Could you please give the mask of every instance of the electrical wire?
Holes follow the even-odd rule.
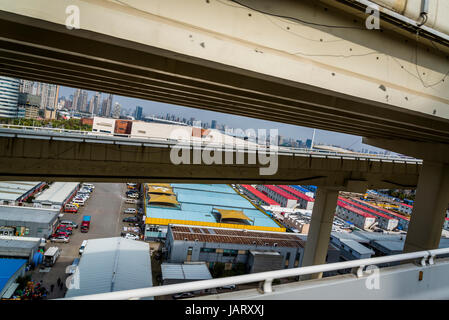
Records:
[[[330,25],[317,23],[293,17],[281,15],[253,8],[236,0],[227,0],[238,5],[228,4],[221,0],[215,0],[224,5],[242,9],[246,8],[260,13],[266,17],[271,23],[281,28],[284,32],[288,32],[294,35],[310,41],[322,42],[324,43],[342,41],[344,40],[329,40],[325,41],[312,39],[303,36],[289,30],[283,28],[268,18],[270,16],[282,19],[291,20],[307,25],[338,29],[349,29],[366,31],[366,28],[336,25]],[[426,84],[422,78],[418,68],[418,49],[419,31],[418,29],[415,50],[415,67],[417,75],[416,75],[408,70],[394,57],[389,55],[395,62],[399,64],[404,71],[420,81],[424,88],[429,88],[434,87],[443,82],[449,75],[449,69],[444,75],[442,79],[432,84]],[[385,55],[385,54],[377,51],[373,51],[362,54],[352,54],[348,55],[338,54],[311,54],[299,51],[289,54],[311,57],[325,57],[346,58],[367,56],[377,54]],[[149,13],[120,0],[114,0],[115,2],[139,11],[142,12]],[[432,41],[431,42],[432,44],[437,50],[441,52]]]
[[[336,25],[332,25],[322,24],[304,20],[299,18],[277,14],[257,9],[242,3],[236,0],[228,0],[230,1],[238,4],[241,6],[246,8],[263,14],[285,19],[292,20],[308,25],[312,25],[314,26],[330,28],[339,29],[348,29],[361,30],[366,31],[367,29],[365,28],[348,26]]]

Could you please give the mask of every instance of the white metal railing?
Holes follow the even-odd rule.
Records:
[[[75,130],[71,130],[59,128],[39,127],[5,124],[0,124],[0,136],[11,134],[31,134],[35,137],[37,132],[55,137],[51,134],[59,134],[66,137],[70,135],[75,138],[79,136],[83,138],[93,139],[112,138],[119,144],[126,144],[126,140],[131,144],[151,143],[183,147],[190,148],[197,148],[220,149],[224,151],[244,151],[243,148],[240,150],[239,143],[225,144],[227,143],[217,143],[201,140],[188,140],[137,136],[133,135],[121,134],[116,135],[109,133]],[[365,160],[372,159],[390,162],[391,161],[399,162],[422,163],[422,160],[405,156],[370,154],[337,152],[325,150],[312,149],[257,145],[253,146],[246,144],[244,147],[247,152],[255,151],[269,153],[313,156],[336,157],[352,160],[362,159]],[[244,145],[247,141],[241,140]]]
[[[158,296],[174,294],[182,292],[189,292],[226,286],[258,282],[263,282],[261,294],[273,292],[272,284],[273,280],[282,278],[300,276],[352,268],[357,268],[357,277],[361,277],[364,269],[366,266],[420,259],[421,266],[431,266],[435,264],[434,260],[438,255],[449,254],[449,248],[438,249],[380,257],[356,260],[327,264],[273,271],[264,272],[245,275],[222,278],[184,283],[153,287],[104,293],[66,298],[72,300],[114,300],[137,299]]]

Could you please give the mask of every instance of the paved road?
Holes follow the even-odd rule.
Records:
[[[62,243],[47,243],[46,248],[56,246],[62,249],[60,256],[55,264],[48,273],[39,272],[39,270],[32,271],[32,279],[35,281],[43,280],[43,285],[50,291],[51,284],[55,284],[55,290],[47,296],[49,299],[60,298],[64,296],[65,292],[65,285],[62,290],[56,287],[56,283],[58,278],[65,281],[66,277],[65,271],[66,267],[72,263],[73,259],[79,257],[79,248],[83,240],[90,239],[120,236],[123,224],[122,221],[123,216],[122,212],[128,207],[136,207],[133,205],[124,203],[125,198],[126,184],[108,183],[95,183],[95,188],[86,204],[75,214],[65,213],[63,219],[67,220],[71,220],[80,225],[84,214],[92,216],[90,229],[88,233],[81,233],[80,228],[74,229],[73,233],[70,237],[70,243],[66,244]]]

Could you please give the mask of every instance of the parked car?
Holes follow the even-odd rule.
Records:
[[[128,195],[129,198],[138,199],[139,198],[139,194],[137,193],[132,194]]]
[[[79,249],[79,255],[82,255],[87,244],[87,240],[84,240],[81,245]]]
[[[194,297],[194,294],[189,292],[183,292],[185,293],[176,294],[172,296],[174,300],[175,299],[179,299],[186,298]]]
[[[64,232],[68,234],[69,235],[73,234],[72,233],[72,228],[62,226],[58,226],[56,229],[56,232]]]
[[[124,213],[127,214],[134,214],[138,211],[136,209],[132,208],[128,208],[124,210]]]
[[[56,236],[52,236],[50,239],[51,242],[59,242],[68,243],[70,240],[68,236],[60,235],[54,235]]]
[[[125,203],[131,204],[135,204],[139,201],[136,199],[129,198],[125,200]]]
[[[66,232],[57,230],[56,232],[51,235],[52,238],[61,236],[69,238],[67,237],[71,236]]]
[[[82,206],[84,206],[85,202],[83,199],[75,198],[73,201],[73,203],[78,204]]]
[[[93,189],[95,189],[95,186],[93,184],[87,183],[83,183],[82,186],[83,188],[86,187]]]
[[[234,290],[236,287],[236,285],[226,285],[219,288],[222,289],[229,289]]]
[[[60,225],[65,225],[69,226],[73,228],[78,228],[78,225],[72,221],[68,220],[62,220],[61,222],[60,220]]]
[[[139,240],[139,236],[132,234],[128,233],[125,235],[125,239],[135,240]]]
[[[139,220],[139,218],[135,217],[127,217],[122,220],[124,222],[138,222]]]

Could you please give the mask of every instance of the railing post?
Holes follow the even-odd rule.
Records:
[[[271,293],[272,291],[272,284],[273,280],[271,277],[270,279],[266,279],[264,282],[263,287],[263,292],[266,293]]]

